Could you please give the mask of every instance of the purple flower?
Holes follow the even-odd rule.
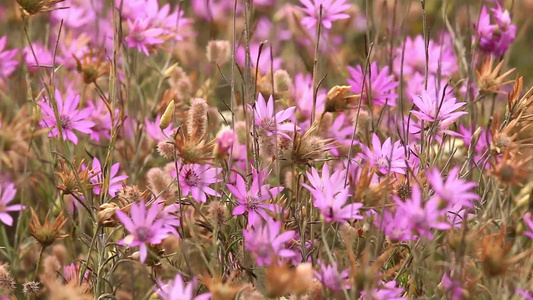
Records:
[[[497,7],[492,9],[496,23],[491,23],[491,19],[485,6],[483,6],[479,19],[477,29],[477,36],[481,50],[487,53],[493,53],[498,56],[502,56],[506,52],[510,45],[514,41],[516,34],[516,26],[511,23],[510,15],[507,10],[503,10],[499,4]]]
[[[173,280],[170,280],[165,283],[158,279],[157,282],[157,286],[160,288],[154,287],[154,290],[157,294],[162,300],[206,300],[211,298],[211,294],[207,293],[194,297],[194,287],[196,284],[196,279],[186,284],[184,282],[180,274],[178,273]]]
[[[368,161],[370,165],[376,167],[380,173],[387,174],[389,171],[401,174],[405,174],[406,164],[404,160],[404,150],[399,141],[395,142],[392,146],[391,142],[391,138],[386,139],[382,146],[378,136],[374,132],[372,139],[372,150],[365,145],[361,144],[363,152],[359,155],[364,159]]]
[[[126,45],[130,48],[137,48],[138,52],[143,52],[146,56],[150,56],[149,55],[148,47],[153,45],[162,44],[164,41],[160,38],[164,32],[164,30],[160,28],[152,28],[149,19],[137,19],[133,22],[128,20],[129,33],[125,39]]]
[[[313,82],[311,74],[305,74],[300,73],[295,76],[292,94],[296,102],[297,113],[295,119],[302,121],[306,121],[301,124],[309,126],[309,122],[308,121],[311,117],[312,113],[313,101]],[[320,116],[324,109],[326,97],[326,91],[320,88],[317,94],[316,111],[316,115]]]
[[[362,98],[368,101],[369,97],[370,96],[374,105],[382,106],[386,104],[390,106],[396,106],[396,100],[398,96],[395,91],[396,88],[400,83],[394,80],[394,75],[389,75],[389,70],[387,66],[384,67],[379,70],[376,62],[372,62],[369,70],[366,74],[366,80],[364,77],[365,73],[360,65],[355,68],[349,66],[348,68],[351,78],[347,79],[348,84],[352,86],[351,91],[357,94],[363,94]],[[363,89],[363,82],[365,83],[365,87]]]
[[[92,129],[92,133],[90,135],[90,139],[95,141],[100,142],[102,138],[109,140],[111,137],[111,128],[112,130],[111,116],[104,102],[102,101],[96,101],[96,103],[88,100],[87,104],[93,111],[89,119],[96,125],[90,129]],[[118,116],[118,109],[115,115]]]
[[[13,218],[7,212],[16,211],[20,211],[26,208],[24,206],[19,204],[7,206],[15,197],[17,191],[13,183],[4,183],[0,185],[0,221],[8,226],[12,226],[13,222]]]
[[[334,139],[335,146],[331,147],[330,151],[333,155],[338,156],[340,155],[339,150],[340,146],[350,146],[352,142],[353,126],[350,121],[350,117],[343,113],[338,113],[333,122],[326,133],[328,138]],[[354,141],[354,146],[359,142]]]
[[[109,176],[109,183],[108,192],[110,196],[114,197],[118,191],[122,189],[122,181],[126,180],[129,177],[126,175],[121,175],[117,176],[119,170],[120,164],[116,163],[111,166]],[[99,174],[90,178],[91,181],[94,186],[93,189],[94,193],[98,195],[101,193],[101,187],[103,184],[103,179],[102,168],[99,159],[95,157],[92,163],[92,169],[94,173]]]
[[[18,65],[18,61],[14,59],[14,58],[18,52],[18,49],[7,50],[5,49],[7,42],[7,36],[3,36],[5,37],[0,38],[0,78],[6,78],[10,76],[14,72]]]
[[[449,293],[450,300],[462,300],[464,295],[463,288],[460,282],[451,278],[448,274],[444,274],[441,280],[440,286],[448,293]]]
[[[418,97],[413,97],[413,104],[415,104],[419,110],[411,110],[411,112],[422,120],[429,121],[429,122],[444,121],[452,122],[461,116],[467,114],[467,112],[461,111],[455,111],[465,105],[467,102],[462,102],[456,103],[456,98],[437,97],[432,97],[427,91],[423,91]]]
[[[217,134],[216,139],[217,137],[216,152],[222,154],[227,154],[231,149],[233,145],[237,139],[237,135],[233,130],[228,127],[223,127]]]
[[[397,205],[397,209],[396,214],[409,221],[409,225],[412,231],[417,233],[430,239],[433,238],[433,234],[430,229],[446,230],[451,228],[450,224],[444,222],[439,220],[445,218],[445,211],[439,209],[438,205],[439,199],[434,197],[423,203],[420,189],[416,184],[412,188],[411,198],[407,199],[405,202],[398,198],[394,199]]]
[[[523,220],[524,222],[527,226],[529,231],[524,231],[524,235],[528,236],[531,239],[533,239],[533,216],[530,211],[523,216]]]
[[[258,67],[260,74],[264,75],[272,68],[276,70],[281,68],[282,59],[274,55],[272,62],[270,56],[270,49],[264,45],[260,54],[260,43],[251,43],[250,46],[250,55],[251,63],[252,67]],[[235,57],[237,63],[241,66],[245,65],[245,47],[239,47],[236,52]],[[257,61],[259,57],[259,62]]]
[[[528,290],[517,288],[515,290],[516,294],[517,293],[525,300],[533,300],[533,290]]]
[[[39,65],[42,69],[44,67],[52,67],[53,61],[53,57],[51,53],[42,45],[38,43],[32,43],[32,47],[28,46],[25,47],[22,54],[29,71],[33,73],[39,70]],[[33,47],[33,52],[31,51]]]
[[[268,203],[270,199],[275,198],[283,189],[283,187],[278,187],[270,188],[270,184],[263,185],[263,181],[269,175],[265,172],[258,172],[253,169],[252,176],[252,182],[249,190],[247,189],[245,180],[239,175],[236,176],[236,185],[226,184],[231,193],[236,197],[240,204],[234,208],[233,215],[241,215],[247,212],[248,214],[248,224],[252,225],[260,221],[260,217],[265,220],[269,219],[268,212],[280,213],[281,209],[280,205]]]
[[[256,101],[254,109],[255,120],[255,124],[266,132],[267,136],[271,136],[277,134],[286,138],[290,139],[290,136],[282,131],[286,131],[290,132],[294,131],[294,124],[290,123],[281,123],[293,116],[296,107],[290,107],[275,114],[274,107],[274,101],[271,95],[269,98],[267,103],[259,92],[257,103]]]
[[[350,289],[350,285],[346,283],[349,279],[349,272],[347,268],[339,273],[337,263],[334,262],[330,265],[326,265],[319,261],[320,270],[315,272],[315,275],[320,282],[327,288],[334,291],[338,291],[343,289],[343,284],[346,289]]]
[[[442,177],[439,170],[436,168],[431,169],[427,176],[428,180],[433,188],[437,197],[445,203],[445,208],[449,208],[457,204],[467,208],[473,208],[472,201],[480,199],[477,194],[470,191],[470,190],[478,185],[474,182],[469,182],[463,179],[459,178],[459,168],[456,167],[450,170],[445,181]]]
[[[157,115],[156,119],[152,122],[147,118],[145,118],[145,123],[146,131],[151,138],[156,141],[166,140],[168,138],[166,137],[171,137],[174,135],[175,129],[172,122],[171,122],[167,128],[162,131],[161,130],[159,126],[159,124],[161,119],[161,115]]]
[[[160,244],[168,235],[168,228],[165,228],[164,223],[164,219],[157,218],[160,213],[160,205],[153,205],[147,210],[144,202],[137,204],[132,204],[130,210],[131,218],[125,213],[120,210],[116,210],[116,215],[130,234],[118,242],[129,247],[135,247],[139,246],[140,254],[140,261],[144,262],[147,256],[148,250],[148,244]]]
[[[220,168],[213,168],[208,165],[192,164],[186,164],[181,169],[178,180],[181,187],[181,192],[183,196],[187,196],[190,193],[195,201],[203,203],[207,202],[207,195],[218,197],[220,197],[219,193],[208,186],[223,180],[217,178],[218,174],[220,174],[221,170]],[[176,175],[176,171],[172,171],[174,176]]]
[[[320,7],[322,4],[322,15],[321,22],[322,26],[326,29],[332,29],[332,23],[338,20],[344,19],[348,19],[350,16],[344,12],[350,8],[350,4],[346,3],[346,0],[300,0],[300,3],[305,7],[299,7],[307,16],[302,19],[301,22],[303,25],[309,29],[315,29],[319,21],[320,15]]]
[[[80,95],[75,95],[73,90],[69,88],[64,99],[58,90],[55,91],[55,99],[57,106],[59,117],[61,123],[63,139],[72,141],[74,144],[78,144],[78,138],[74,132],[74,130],[89,134],[93,132],[91,128],[95,125],[92,121],[87,120],[92,113],[92,108],[87,108],[80,110],[76,109],[80,101]],[[56,118],[52,107],[46,101],[39,101],[43,118],[39,124],[43,127],[52,128],[49,134],[49,137],[59,137],[60,135]]]
[[[375,218],[374,225],[379,228],[385,233],[387,237],[393,241],[409,241],[414,240],[418,237],[411,232],[410,220],[404,217],[401,211],[397,211],[394,215],[390,210],[385,210],[382,216]]]
[[[409,75],[415,73],[425,74],[426,62],[426,48],[424,39],[422,35],[418,35],[413,40],[411,37],[407,37],[405,43],[405,53],[403,45],[397,48],[393,64],[393,71],[399,76],[403,67],[403,75]],[[458,70],[457,62],[454,56],[450,41],[447,36],[440,45],[432,40],[429,41],[428,54],[428,73],[434,75],[439,74],[443,76],[449,76]],[[402,61],[402,52],[403,54],[403,64]]]
[[[285,243],[291,240],[295,235],[295,231],[286,231],[281,234],[281,229],[282,223],[267,217],[266,222],[260,221],[255,224],[253,224],[252,229],[243,229],[244,244],[245,248],[255,255],[257,266],[265,266],[271,264],[273,256],[284,258],[290,258],[294,256],[296,252],[284,248]]]
[[[349,188],[344,183],[346,171],[344,170],[335,172],[329,177],[329,168],[327,164],[324,164],[322,171],[322,177],[319,177],[316,169],[312,168],[311,173],[307,173],[307,177],[313,188],[306,184],[301,184],[311,192],[314,200],[314,206],[318,208],[324,217],[326,222],[343,222],[347,220],[360,219],[364,218],[358,214],[363,204],[359,203],[354,203],[345,205],[350,195],[349,192]]]
[[[102,8],[102,3],[93,1],[84,1],[68,0],[57,4],[56,7],[67,7],[67,9],[58,9],[51,12],[51,21],[55,24],[59,24],[62,20],[63,24],[66,28],[82,31],[87,30],[87,27],[93,26],[97,16],[96,12],[100,11]]]
[[[381,281],[378,287],[368,292],[362,290],[360,300],[402,300],[407,298],[399,296],[405,292],[402,287],[396,287],[396,281],[391,281],[384,284]]]

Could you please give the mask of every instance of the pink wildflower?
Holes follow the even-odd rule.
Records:
[[[374,132],[372,139],[372,150],[365,145],[361,144],[363,152],[359,154],[361,157],[369,162],[371,166],[375,166],[381,174],[387,174],[389,171],[401,174],[405,174],[406,162],[405,164],[404,158],[405,152],[399,141],[392,144],[389,136],[382,145],[378,136]]]
[[[264,179],[269,175],[265,172],[258,172],[253,169],[252,178],[250,189],[247,189],[244,179],[239,175],[237,174],[236,185],[227,184],[227,186],[230,191],[237,199],[239,201],[239,205],[234,208],[233,215],[241,215],[247,212],[248,214],[248,224],[252,225],[260,221],[260,217],[265,220],[269,219],[268,212],[280,213],[281,209],[280,205],[268,203],[268,200],[276,197],[283,189],[283,187],[278,187],[270,188],[270,184],[263,185]]]
[[[0,38],[0,79],[4,79],[10,76],[14,72],[18,65],[18,61],[14,59],[18,52],[18,49],[7,50],[5,49],[7,42],[7,36],[3,36],[5,37]]]
[[[447,205],[444,207],[450,207],[457,204],[467,208],[473,208],[472,201],[480,199],[478,195],[470,190],[478,185],[474,182],[469,182],[463,179],[459,178],[459,168],[455,167],[448,173],[446,180],[443,179],[438,169],[434,168],[428,173],[427,178],[434,190],[437,197],[443,201]]]
[[[281,123],[293,116],[296,107],[290,107],[275,114],[274,107],[274,101],[271,95],[266,103],[265,100],[260,93],[254,107],[255,123],[258,127],[264,130],[269,137],[275,134],[285,137],[289,139],[291,137],[282,131],[289,132],[294,131],[294,124],[290,123]]]
[[[162,37],[161,37],[164,32],[164,30],[160,28],[152,28],[150,24],[150,20],[146,19],[137,19],[133,22],[128,20],[129,33],[125,39],[126,45],[130,48],[137,48],[138,52],[143,52],[146,56],[150,56],[149,55],[148,47],[163,43]]]
[[[140,261],[145,262],[148,252],[148,245],[152,244],[156,245],[161,243],[168,235],[168,230],[164,226],[164,219],[157,218],[160,212],[160,206],[156,205],[152,205],[147,211],[144,201],[138,204],[132,204],[130,210],[131,218],[125,213],[120,210],[115,211],[117,216],[129,233],[125,238],[119,241],[119,244],[125,245],[129,247],[135,247],[139,246],[140,254]]]
[[[305,7],[299,7],[306,15],[301,22],[303,25],[309,29],[315,29],[319,21],[320,13],[320,7],[322,4],[322,15],[321,22],[322,26],[326,29],[332,29],[332,23],[338,20],[344,19],[348,19],[350,16],[344,12],[350,8],[350,4],[346,3],[346,0],[300,0],[300,3]]]
[[[154,290],[157,294],[162,300],[205,300],[210,299],[211,295],[210,293],[205,293],[196,297],[193,296],[196,283],[196,279],[186,284],[184,282],[180,274],[178,273],[173,280],[170,280],[165,283],[158,279],[157,284],[158,288],[154,286]]]
[[[63,138],[65,140],[69,140],[76,144],[78,143],[78,138],[74,132],[74,130],[89,134],[93,132],[91,128],[95,125],[92,121],[87,120],[92,113],[92,108],[87,108],[80,110],[76,109],[80,101],[80,95],[75,95],[73,90],[69,88],[64,98],[58,90],[55,91],[55,99],[61,123]],[[59,137],[60,135],[56,118],[53,109],[50,104],[44,101],[39,101],[43,117],[40,123],[41,126],[52,129],[49,134],[49,137]]]
[[[461,111],[455,111],[465,105],[467,102],[461,102],[457,103],[455,98],[438,97],[440,98],[432,97],[427,91],[423,91],[418,97],[413,97],[413,102],[419,110],[412,110],[411,112],[422,120],[432,122],[449,120],[447,121],[453,121],[457,119],[461,116],[467,114],[467,112]]]
[[[273,257],[290,258],[294,256],[295,252],[284,247],[285,243],[291,240],[295,235],[295,231],[286,231],[282,233],[281,232],[282,223],[267,217],[266,222],[262,221],[258,222],[252,226],[252,229],[243,229],[244,244],[245,248],[255,255],[257,266],[266,266],[272,263]]]
[[[398,96],[395,91],[396,88],[400,83],[394,80],[394,75],[389,75],[389,70],[387,66],[379,69],[376,62],[372,62],[368,72],[363,72],[362,66],[358,65],[355,69],[349,65],[348,69],[351,77],[347,81],[350,86],[351,84],[351,91],[357,94],[362,94],[362,98],[368,102],[371,96],[371,102],[375,105],[382,106],[386,104],[390,106],[396,106],[396,100]],[[365,87],[362,86],[364,81]],[[363,78],[365,74],[367,78]]]
[[[9,203],[14,200],[17,191],[13,183],[4,183],[0,185],[0,221],[8,226],[12,226],[13,222],[13,218],[7,213],[9,212],[16,211],[20,211],[26,208],[24,205],[17,204],[8,206]]]
[[[514,41],[516,34],[516,26],[511,23],[510,15],[507,10],[503,10],[499,4],[497,7],[492,9],[496,23],[491,23],[491,19],[485,6],[483,6],[478,23],[477,30],[477,36],[481,50],[487,53],[493,53],[498,56],[502,56],[506,52],[510,45]]]
[[[525,235],[529,237],[531,239],[533,239],[533,216],[531,212],[527,212],[523,217],[523,220],[527,226],[528,227],[528,231],[525,231],[524,234]]]
[[[108,191],[109,195],[114,197],[118,191],[122,189],[122,182],[129,177],[126,175],[121,175],[117,176],[120,167],[120,163],[116,163],[111,166],[109,176],[110,176],[109,181]],[[96,195],[99,195],[101,192],[101,188],[103,184],[103,176],[102,172],[103,172],[99,159],[95,157],[92,163],[92,169],[94,173],[98,174],[97,176],[91,177],[91,181],[94,185],[93,190]]]
[[[205,203],[207,200],[207,195],[218,197],[221,195],[208,185],[222,181],[223,180],[217,178],[221,171],[221,168],[213,168],[209,165],[191,164],[187,164],[182,167],[179,176],[178,181],[181,187],[181,192],[184,197],[191,194],[194,200],[198,202]],[[176,172],[174,170],[173,172],[175,177]]]
[[[347,283],[349,279],[349,271],[350,270],[346,269],[340,272],[339,273],[337,263],[333,262],[332,264],[328,265],[324,264],[323,262],[319,261],[318,263],[320,267],[319,271],[315,271],[315,275],[320,282],[328,289],[334,291],[339,291],[343,289],[343,287],[349,289],[350,285]]]

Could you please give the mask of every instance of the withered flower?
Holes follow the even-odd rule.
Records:
[[[62,7],[58,8],[53,6],[56,4],[66,0],[17,0],[23,14],[23,15],[28,16],[34,15],[40,13],[44,13],[59,9],[64,9],[69,7]]]
[[[513,89],[508,95],[507,116],[508,114],[509,119],[517,119],[520,121],[533,119],[533,114],[526,112],[532,107],[533,101],[533,87],[528,90],[524,95],[520,97],[523,87],[523,77],[521,76],[516,79],[514,84]]]
[[[93,177],[99,175],[92,170],[88,168],[82,169],[84,159],[79,163],[76,170],[69,168],[64,160],[59,160],[59,168],[60,170],[54,173],[61,179],[61,184],[56,187],[67,194],[82,194],[83,189],[89,189],[93,187],[93,185],[90,180]],[[75,160],[72,165],[76,166]]]
[[[78,73],[82,74],[84,82],[87,84],[94,83],[101,77],[110,73],[110,67],[108,62],[104,60],[104,56],[103,53],[99,53],[96,58],[91,47],[89,52],[84,54],[83,57],[79,58],[74,55],[72,55],[76,62],[76,69]]]
[[[115,212],[119,208],[117,204],[113,203],[109,202],[111,203],[105,203],[101,205],[98,209],[97,217],[98,221],[98,225],[104,227],[113,227],[117,226],[118,222],[118,219]]]
[[[294,135],[294,139],[290,153],[290,158],[295,164],[304,166],[309,165],[320,159],[324,158],[325,153],[327,153],[334,141],[333,139],[324,139],[318,136],[318,123],[316,122],[303,134],[296,131]]]
[[[507,185],[523,186],[522,182],[528,178],[531,174],[531,170],[529,164],[533,159],[533,155],[525,158],[518,158],[521,156],[515,151],[505,151],[503,155],[499,161],[492,161],[490,165],[491,167],[491,173],[498,178],[498,179],[502,184]]]
[[[531,142],[533,139],[531,138],[522,139],[518,141],[516,140],[518,136],[528,128],[529,128],[530,124],[523,126],[519,123],[519,119],[513,119],[502,128],[502,124],[499,117],[495,116],[493,124],[492,122],[490,130],[492,137],[492,141],[490,147],[491,151],[496,154],[500,154],[505,151],[511,151],[523,147],[523,144],[526,143]]]
[[[31,209],[32,218],[29,224],[30,234],[41,244],[42,248],[45,248],[53,243],[54,241],[63,239],[69,235],[67,234],[60,234],[60,231],[67,221],[67,219],[64,215],[62,210],[52,224],[50,224],[49,217],[50,212],[47,213],[44,224],[41,223],[33,208],[29,208]]]
[[[340,112],[353,107],[356,101],[360,101],[361,95],[346,95],[350,92],[351,86],[335,86],[329,90],[327,94],[325,106],[325,112]]]
[[[503,60],[499,63],[493,68],[493,64],[494,60],[492,56],[489,56],[482,64],[478,70],[476,70],[476,74],[479,90],[480,88],[480,93],[485,94],[504,93],[501,91],[501,87],[514,82],[514,80],[507,80],[506,82],[506,77],[512,73],[515,69],[514,68],[500,75],[499,74],[503,66]]]
[[[243,286],[243,284],[233,284],[233,277],[235,273],[232,273],[227,280],[224,281],[220,276],[211,277],[206,275],[199,277],[202,282],[208,289],[211,293],[211,300],[233,300],[237,295]]]

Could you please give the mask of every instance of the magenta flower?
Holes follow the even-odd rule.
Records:
[[[111,166],[109,176],[110,174],[108,192],[110,196],[114,197],[118,191],[122,189],[122,182],[129,177],[126,175],[121,175],[117,176],[119,170],[120,164],[116,163]],[[102,168],[99,159],[95,157],[92,163],[92,169],[94,173],[99,174],[90,178],[91,182],[94,185],[93,190],[96,195],[99,195],[101,192],[101,188],[103,184],[103,179]]]
[[[161,115],[157,115],[156,119],[152,122],[147,118],[145,118],[145,123],[146,131],[151,138],[156,141],[166,140],[168,138],[166,137],[170,137],[174,136],[175,130],[174,126],[173,128],[173,123],[171,122],[167,128],[162,131],[161,130],[159,126]]]
[[[406,164],[404,160],[405,152],[399,141],[395,142],[392,146],[391,142],[391,138],[386,139],[382,146],[378,136],[374,132],[372,139],[372,150],[362,143],[361,145],[363,152],[359,154],[362,158],[368,161],[370,165],[376,167],[379,172],[386,175],[389,171],[401,174],[405,174]]]
[[[404,202],[397,197],[394,199],[397,205],[397,209],[396,214],[409,221],[409,224],[411,231],[425,237],[430,239],[434,237],[431,229],[445,230],[451,228],[450,224],[440,221],[441,219],[445,219],[445,211],[438,208],[439,199],[435,197],[431,198],[423,203],[420,189],[416,184],[412,188],[412,192],[411,197]]]
[[[480,199],[477,194],[470,191],[470,190],[478,185],[474,182],[469,182],[463,179],[459,178],[459,168],[456,167],[450,170],[445,181],[442,177],[439,170],[436,167],[429,171],[427,177],[433,188],[437,197],[438,197],[445,203],[447,208],[457,204],[467,208],[473,208],[472,201]]]
[[[26,208],[24,205],[17,204],[8,206],[9,203],[14,200],[17,191],[13,183],[5,183],[0,185],[0,221],[8,226],[12,226],[13,222],[13,218],[9,214],[8,212],[16,211],[20,211]]]
[[[514,41],[516,34],[516,26],[512,24],[508,10],[503,10],[499,4],[496,8],[491,9],[493,13],[496,23],[491,23],[491,19],[485,6],[483,6],[478,23],[477,30],[477,36],[481,50],[487,53],[493,53],[498,56],[502,56],[506,52],[510,45]]]
[[[275,114],[274,107],[274,101],[271,95],[269,98],[267,103],[260,93],[259,93],[257,101],[254,108],[255,122],[256,126],[264,130],[268,136],[272,136],[273,134],[277,134],[284,137],[289,138],[291,137],[282,131],[290,132],[294,131],[294,124],[290,123],[281,123],[293,116],[296,107],[290,107]]]
[[[402,287],[396,287],[397,282],[393,280],[386,283],[380,282],[377,288],[375,288],[370,291],[362,291],[361,294],[360,300],[365,300],[369,299],[376,300],[403,300],[408,298],[399,296],[405,292]]]
[[[332,146],[330,150],[331,154],[338,156],[340,155],[339,148],[343,146],[350,146],[352,142],[353,129],[353,125],[350,121],[350,117],[345,114],[341,112],[335,118],[329,129],[326,133],[328,138],[333,138],[334,140],[335,146]],[[359,142],[354,141],[354,146]]]
[[[343,289],[343,284],[346,289],[350,289],[350,285],[346,282],[349,280],[349,271],[350,270],[346,269],[340,272],[339,273],[337,263],[333,262],[332,264],[328,265],[324,264],[323,262],[319,261],[318,263],[320,267],[320,271],[315,271],[315,275],[320,282],[328,289],[334,291],[338,291]]]
[[[368,101],[369,97],[374,105],[382,106],[386,104],[390,106],[396,106],[396,100],[398,96],[395,91],[396,88],[400,83],[394,80],[394,75],[389,75],[389,70],[387,66],[379,69],[376,62],[372,62],[369,69],[366,73],[366,80],[364,77],[365,73],[360,65],[355,68],[348,66],[348,68],[351,78],[347,79],[348,84],[352,86],[351,91],[357,94],[362,94],[362,98]],[[365,83],[365,87],[363,89],[363,82]]]
[[[296,115],[294,119],[302,121],[301,125],[308,126],[302,129],[306,129],[309,125],[308,120],[311,118],[313,105],[313,82],[311,74],[305,74],[300,73],[295,75],[292,95],[296,102]],[[317,94],[317,98],[315,115],[320,116],[324,109],[326,97],[326,91],[323,89],[319,89]]]
[[[74,132],[74,130],[89,134],[93,132],[91,128],[95,125],[92,121],[87,120],[92,113],[92,108],[87,108],[80,110],[76,109],[80,101],[80,96],[74,94],[74,91],[68,87],[66,95],[64,98],[58,90],[55,91],[55,99],[57,106],[62,129],[63,140],[71,140],[74,144],[78,144],[78,138]],[[41,108],[43,118],[40,123],[41,127],[45,127],[53,129],[49,132],[49,137],[59,137],[60,135],[56,118],[52,106],[44,101],[39,101],[39,105]]]
[[[405,53],[403,45],[397,48],[393,64],[393,69],[396,74],[400,76],[402,67],[403,67],[403,75],[410,75],[417,72],[421,74],[425,74],[426,62],[426,48],[424,39],[422,35],[418,35],[413,40],[411,37],[407,37],[405,43]],[[438,44],[432,40],[429,41],[428,58],[428,73],[434,75],[439,74],[443,76],[449,76],[458,70],[457,63],[451,45],[448,38],[444,39],[442,44]],[[402,52],[404,58],[402,63]]]
[[[152,28],[149,19],[137,19],[133,22],[128,19],[129,34],[125,38],[126,45],[130,48],[137,48],[138,52],[143,52],[146,56],[150,56],[149,55],[148,47],[163,43],[164,42],[161,38],[164,32],[164,30],[160,28]]]
[[[38,71],[39,67],[43,68],[46,67],[51,68],[53,63],[53,55],[42,45],[38,43],[32,43],[32,48],[30,46],[26,46],[23,50],[22,54],[29,71],[33,73],[34,72]],[[33,53],[32,51],[33,47]]]
[[[18,49],[7,50],[5,49],[7,42],[7,36],[3,36],[5,37],[0,38],[0,78],[6,78],[10,76],[14,72],[18,65],[18,61],[14,59],[18,52]]]
[[[156,218],[160,213],[160,205],[153,205],[147,210],[144,202],[137,204],[132,204],[130,210],[131,218],[125,213],[120,210],[115,211],[117,216],[129,233],[126,237],[118,242],[119,244],[128,246],[129,247],[135,247],[139,246],[140,256],[140,261],[144,262],[146,259],[148,251],[148,244],[152,244],[156,245],[161,243],[168,235],[168,229],[164,227],[164,219]]]
[[[413,104],[415,104],[419,110],[411,110],[411,112],[422,120],[431,122],[442,121],[453,121],[457,119],[461,116],[467,114],[467,112],[461,111],[455,111],[465,105],[467,102],[461,102],[457,103],[455,98],[438,97],[440,98],[432,97],[427,91],[423,91],[418,97],[413,97]]]
[[[216,137],[217,139],[216,149],[218,154],[228,154],[231,149],[233,145],[237,139],[237,134],[232,130],[228,127],[223,127],[219,132]]]
[[[464,290],[462,284],[458,281],[451,278],[448,274],[444,274],[441,280],[440,286],[449,294],[449,299],[452,300],[459,300],[463,299],[464,295]]]
[[[206,195],[220,197],[219,193],[208,186],[223,180],[217,178],[221,171],[221,168],[213,168],[208,165],[192,164],[186,164],[181,169],[178,180],[181,187],[181,192],[184,197],[191,194],[194,200],[198,202],[204,203],[208,200]],[[173,175],[176,176],[176,171],[172,171]]]
[[[180,274],[178,273],[173,280],[170,280],[165,283],[158,279],[157,282],[157,287],[154,287],[154,290],[157,294],[162,300],[205,300],[210,299],[211,295],[210,293],[206,293],[199,295],[195,297],[193,296],[196,283],[196,279],[186,284],[184,282]]]
[[[265,46],[264,45],[260,53],[260,43],[251,43],[250,47],[251,65],[258,68],[260,73],[264,75],[273,67],[274,71],[281,68],[282,60],[281,58],[275,56],[275,52],[272,62],[270,56],[270,50],[268,46]],[[235,56],[236,62],[241,66],[245,66],[245,48],[242,46],[237,49]]]
[[[257,266],[265,266],[271,264],[273,256],[276,256],[282,258],[290,258],[294,256],[295,252],[284,247],[285,243],[291,240],[295,235],[295,231],[286,231],[281,234],[281,229],[282,223],[268,217],[265,222],[260,221],[253,225],[251,230],[243,229],[244,244],[245,248],[255,255]]]
[[[77,281],[80,275],[81,271],[81,263],[76,263],[72,262],[71,264],[67,266],[63,266],[63,278],[64,276],[66,282],[72,282],[70,281],[75,280]],[[83,278],[84,281],[89,282],[90,271],[87,269],[84,275]]]
[[[92,109],[93,112],[89,118],[89,120],[96,124],[91,128],[92,132],[90,135],[90,139],[99,142],[104,138],[108,140],[111,138],[111,127],[112,129],[111,116],[108,110],[103,101],[95,101],[97,102],[88,101],[87,103],[88,107]],[[118,109],[115,115],[118,116]]]
[[[527,226],[529,231],[524,231],[524,235],[528,236],[529,238],[533,239],[533,216],[530,211],[523,216],[523,220]]]
[[[346,3],[346,0],[300,0],[300,2],[304,7],[299,8],[307,15],[301,21],[302,25],[303,25],[309,29],[315,29],[319,21],[320,11],[320,7],[322,4],[322,15],[321,22],[322,26],[326,29],[332,29],[332,23],[338,20],[344,19],[348,19],[350,16],[344,12],[350,8],[350,4]]]
[[[307,173],[307,178],[313,187],[306,184],[301,184],[310,191],[314,201],[314,206],[319,209],[327,222],[343,222],[347,220],[360,219],[364,219],[359,213],[359,209],[364,205],[360,203],[354,203],[345,205],[350,195],[349,192],[349,188],[344,183],[346,172],[346,170],[338,171],[329,176],[329,167],[325,163],[322,170],[322,177],[319,177],[316,169],[312,168],[311,173]]]
[[[226,184],[231,193],[237,198],[239,205],[234,208],[233,215],[241,215],[247,212],[248,214],[248,224],[252,225],[260,221],[261,218],[265,220],[269,219],[268,212],[281,213],[281,207],[276,204],[268,203],[270,199],[274,198],[285,188],[279,187],[270,188],[270,184],[263,185],[263,182],[268,175],[266,172],[258,172],[253,169],[252,178],[252,182],[249,190],[247,189],[245,180],[239,175],[236,176],[236,185]]]
[[[385,210],[382,216],[378,216],[374,221],[374,225],[382,230],[391,241],[409,241],[414,240],[418,237],[411,232],[411,227],[410,220],[406,218],[402,215],[403,211],[397,211],[394,215],[390,210]]]

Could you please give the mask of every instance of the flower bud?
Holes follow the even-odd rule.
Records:
[[[214,153],[216,157],[221,158],[226,156],[230,150],[234,143],[237,138],[237,136],[235,132],[228,127],[223,127],[219,132],[217,135],[217,142],[214,149]]]
[[[103,203],[98,209],[97,217],[98,219],[98,223],[100,226],[107,227],[114,227],[118,224],[118,220],[115,213],[118,208],[119,208],[117,204],[113,203]]]
[[[163,130],[167,128],[170,124],[174,115],[175,107],[175,105],[174,100],[172,100],[167,107],[165,111],[160,120],[159,126],[161,130]]]
[[[292,80],[289,74],[284,70],[276,70],[274,74],[274,92],[277,94],[285,92],[287,92],[292,88],[293,84]]]
[[[207,51],[206,55],[209,62],[215,63],[218,65],[222,65],[230,60],[231,52],[231,46],[230,41],[220,40],[209,41],[207,47]]]

